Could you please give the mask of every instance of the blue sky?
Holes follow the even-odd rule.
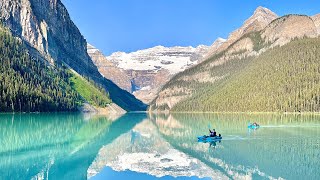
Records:
[[[301,14],[312,15],[320,13],[320,1],[312,0],[242,0],[94,0],[61,0],[66,6],[72,19],[78,27],[88,42],[102,50],[105,55],[118,51],[130,52],[151,47],[158,45],[169,46],[173,46],[177,45],[182,46],[196,46],[200,44],[211,45],[214,40],[218,37],[226,38],[230,32],[241,26],[246,19],[251,16],[255,9],[259,6],[267,7],[279,15],[292,14]]]

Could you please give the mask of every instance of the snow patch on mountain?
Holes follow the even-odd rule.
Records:
[[[134,70],[138,71],[147,70],[157,71],[161,69],[165,69],[169,71],[170,74],[175,74],[184,70],[198,63],[198,61],[202,59],[207,52],[209,47],[204,45],[201,45],[195,48],[190,46],[186,47],[174,46],[176,47],[170,47],[158,46],[151,48],[130,53],[120,52],[116,52],[106,58],[114,63],[115,63],[117,67],[126,70]]]

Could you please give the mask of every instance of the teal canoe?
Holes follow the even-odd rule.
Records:
[[[261,126],[257,125],[249,124],[248,127],[250,129],[257,129]]]
[[[220,136],[211,137],[209,136],[199,136],[197,137],[199,141],[209,142],[212,141],[218,141],[222,139],[222,137]]]

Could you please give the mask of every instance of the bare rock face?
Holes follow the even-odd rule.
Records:
[[[295,38],[310,37],[316,37],[318,33],[315,25],[313,21],[310,17],[302,15],[288,15],[283,17],[282,17],[275,20],[266,27],[263,32],[262,35],[266,42],[271,43],[273,43],[273,46],[279,45],[283,45],[289,42]]]
[[[87,46],[87,51],[93,62],[98,68],[99,72],[106,78],[109,79],[115,83],[121,88],[129,92],[131,92],[132,87],[131,86],[131,81],[130,79],[124,71],[116,67],[115,64],[107,59],[106,58],[102,53],[102,52],[93,46],[89,44]]]
[[[218,53],[223,51],[227,49],[229,46],[235,42],[244,35],[250,33],[250,32],[259,31],[263,29],[272,21],[278,17],[275,13],[268,9],[263,7],[258,7],[252,16],[244,22],[243,26],[236,30],[231,33],[226,41],[217,49],[215,53]]]
[[[27,0],[21,0],[21,4],[19,0],[3,0],[0,5],[0,13],[1,21],[5,23],[14,33],[22,36],[22,38],[31,44],[37,49],[42,52],[47,52],[47,47],[46,49],[47,43],[47,27],[46,22],[38,20],[35,16],[31,7],[31,2]]]
[[[162,69],[156,72],[148,71],[145,73],[142,71],[136,71],[136,76],[134,79],[134,83],[144,85],[144,87],[137,90],[133,92],[133,95],[137,98],[141,100],[146,103],[150,103],[157,95],[160,89],[165,83],[169,81],[172,76],[166,69]]]
[[[93,74],[98,75],[96,68],[90,59],[86,52],[86,42],[78,29],[71,20],[67,11],[63,4],[58,0],[49,0],[45,1],[41,0],[2,0],[0,6],[0,20],[8,27],[9,27],[14,34],[20,37],[28,43],[32,47],[36,49],[52,63],[55,61],[63,61],[81,74]]]
[[[218,37],[210,47],[207,54],[206,55],[203,60],[205,60],[210,57],[214,54],[216,53],[219,48],[220,47],[228,40],[219,37],[219,39]]]
[[[313,19],[314,23],[317,28],[318,36],[320,33],[320,14],[318,14],[311,17]]]

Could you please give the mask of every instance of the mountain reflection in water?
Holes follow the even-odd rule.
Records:
[[[320,156],[319,144],[320,126],[320,117],[315,115],[291,115],[261,114],[254,115],[238,114],[173,114],[171,115],[152,115],[147,119],[136,125],[131,131],[120,136],[113,142],[103,147],[89,169],[89,177],[99,174],[106,167],[110,167],[113,171],[126,174],[130,171],[148,174],[157,177],[171,176],[176,177],[190,177],[195,176],[201,178],[210,177],[214,179],[299,179],[303,178],[316,179],[320,174],[318,168],[320,164],[318,160]],[[208,127],[215,128],[223,137],[221,143],[197,143],[197,136],[209,133]],[[251,120],[261,123],[261,128],[255,131],[248,130],[248,124]]]
[[[0,179],[94,179],[133,179],[222,179],[318,179],[320,163],[320,116],[314,115],[291,115],[261,114],[254,115],[238,114],[193,114],[149,115],[142,113],[131,113],[118,117],[113,117],[97,115],[90,116],[79,114],[60,113],[58,114],[0,114]],[[221,142],[203,143],[197,141],[197,137],[209,133],[208,127],[213,128],[224,137]],[[248,122],[257,121],[261,126],[258,130],[252,131],[247,129]]]

